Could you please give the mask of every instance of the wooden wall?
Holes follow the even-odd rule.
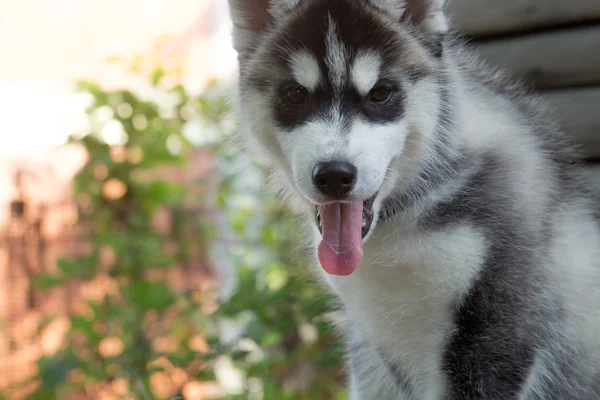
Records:
[[[506,69],[536,86],[554,109],[562,122],[564,129],[582,143],[589,158],[600,159],[600,0],[451,0],[450,13],[456,25],[473,40],[483,56],[492,63]]]

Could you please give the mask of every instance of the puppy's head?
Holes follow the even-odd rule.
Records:
[[[291,189],[306,203],[317,207],[316,225],[323,234],[318,256],[324,268],[332,274],[347,275],[353,271],[362,255],[362,242],[374,231],[381,202],[399,182],[407,182],[416,169],[428,139],[433,135],[440,111],[440,74],[442,67],[442,37],[447,29],[442,0],[229,0],[234,29],[234,46],[239,53],[240,69],[240,104],[246,136],[263,152],[265,161],[279,171],[279,183]]]

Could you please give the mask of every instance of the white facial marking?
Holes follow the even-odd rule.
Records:
[[[328,15],[328,30],[326,38],[326,63],[329,69],[329,78],[335,87],[340,87],[344,84],[346,72],[346,65],[347,53],[345,48],[338,35],[337,26],[336,22],[332,19],[331,15]]]
[[[351,76],[353,84],[361,95],[366,95],[373,87],[377,82],[379,78],[381,66],[381,60],[379,55],[372,53],[364,53],[357,56],[352,67]]]
[[[316,163],[327,161],[348,161],[358,168],[358,178],[355,186],[350,195],[354,199],[367,199],[377,192],[381,187],[392,159],[402,153],[408,131],[405,121],[382,125],[355,120],[351,123],[345,122],[339,108],[334,104],[324,118],[315,119],[295,128],[291,134],[287,132],[279,135],[279,142],[286,158],[290,160],[292,173],[297,190],[306,198],[313,202],[320,203],[328,200],[315,188],[312,178],[312,171]]]
[[[318,86],[320,82],[320,71],[318,63],[314,56],[305,51],[303,51],[293,55],[291,61],[292,72],[297,83],[309,90],[314,91]]]

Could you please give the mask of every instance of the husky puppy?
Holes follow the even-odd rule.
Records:
[[[446,399],[600,399],[600,234],[598,200],[587,188],[576,155],[534,95],[477,60],[450,28],[443,0],[228,0],[233,22],[233,40],[240,62],[239,101],[244,136],[273,174],[273,186],[291,198],[314,231],[313,245],[324,281],[341,300],[345,320],[351,400]]]

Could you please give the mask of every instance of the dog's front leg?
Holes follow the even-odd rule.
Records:
[[[534,290],[509,297],[496,287],[516,287],[517,283],[511,281],[512,277],[507,278],[497,275],[495,284],[484,279],[480,280],[465,299],[457,312],[455,332],[449,342],[444,362],[444,367],[448,381],[448,400],[503,399],[519,399],[526,386],[538,358],[538,352],[544,345],[540,338],[548,337],[551,331],[545,332],[542,320],[544,316],[528,305],[529,300],[526,296],[531,296]]]
[[[350,400],[406,400],[409,398],[404,392],[404,385],[395,377],[393,372],[390,368],[384,361],[381,354],[372,346],[365,342],[351,340],[348,344],[348,363]]]

